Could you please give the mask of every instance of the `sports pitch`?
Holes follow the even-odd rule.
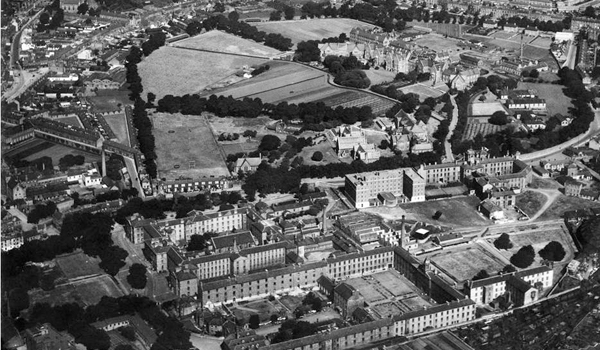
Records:
[[[200,177],[219,176],[230,176],[220,150],[214,138],[209,124],[204,116],[184,115],[180,114],[156,113],[151,116],[154,127],[153,131],[156,142],[157,164],[159,177],[168,179],[189,178],[195,179]]]

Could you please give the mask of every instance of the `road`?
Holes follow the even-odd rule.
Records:
[[[448,95],[453,106],[453,110],[451,122],[449,126],[449,131],[446,137],[445,142],[445,153],[447,162],[453,162],[454,158],[451,146],[450,139],[457,124],[458,118],[458,108],[456,104],[455,99],[452,95]]]
[[[528,191],[538,192],[546,196],[547,200],[545,204],[537,211],[538,212],[527,221],[531,222],[537,220],[555,201],[559,197],[561,193],[556,189],[535,189],[529,188]]]
[[[221,350],[221,344],[224,338],[220,338],[192,333],[190,335],[190,341],[195,348],[202,350]]]
[[[127,157],[123,157],[125,162],[126,167],[131,179],[132,185],[132,186],[138,190],[138,196],[143,199],[145,198],[145,195],[140,183],[139,178],[139,177],[135,163],[135,161],[131,158]]]

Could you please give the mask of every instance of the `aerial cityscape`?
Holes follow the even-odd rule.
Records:
[[[2,350],[401,350],[600,349],[600,0],[268,0],[2,0],[1,121],[2,187],[1,245]]]

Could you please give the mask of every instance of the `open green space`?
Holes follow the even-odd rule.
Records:
[[[118,141],[119,142],[125,145],[130,146],[130,142],[127,124],[126,118],[125,114],[117,114],[113,115],[108,115],[104,116],[104,118],[114,133],[117,137]]]
[[[553,84],[544,84],[524,82],[518,82],[518,89],[529,89],[535,91],[535,94],[546,101],[548,115],[551,116],[558,113],[565,115],[569,115],[569,108],[572,108],[571,98],[565,96],[563,92],[564,86]]]
[[[505,263],[481,246],[477,244],[471,245],[453,249],[445,250],[430,256],[431,261],[442,270],[447,273],[459,282],[471,279],[481,270],[487,271],[489,275],[494,275],[504,267]]]
[[[490,221],[486,219],[476,211],[480,201],[477,197],[472,196],[465,197],[423,202],[401,204],[399,208],[406,212],[407,218],[412,220],[423,221],[440,225],[457,227],[470,226],[478,226],[489,225]],[[438,210],[442,213],[441,217],[435,221],[432,217]]]
[[[516,197],[516,205],[522,210],[530,217],[536,214],[539,210],[547,201],[547,197],[543,194],[538,192],[530,191],[526,191]]]
[[[591,208],[600,208],[600,203],[591,201],[584,199],[576,197],[572,197],[561,194],[554,202],[539,218],[540,221],[546,220],[562,218],[564,214],[564,212],[582,209]]]
[[[217,30],[213,30],[176,42],[173,46],[177,47],[213,51],[233,54],[255,56],[263,56],[267,58],[277,56],[282,53],[277,50],[248,39],[246,39],[224,32]]]
[[[59,257],[56,258],[56,262],[66,277],[70,279],[74,279],[80,277],[103,273],[103,272],[98,265],[100,261],[97,258],[91,257],[82,252],[71,254]]]
[[[103,112],[107,112],[119,110],[120,108],[124,108],[124,106],[133,104],[129,97],[129,90],[99,90],[96,92],[96,96],[90,96],[85,98],[92,104],[94,111],[102,113]]]

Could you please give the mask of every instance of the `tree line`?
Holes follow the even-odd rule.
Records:
[[[208,31],[216,29],[224,31],[241,37],[246,39],[250,39],[281,51],[289,51],[293,45],[291,39],[285,37],[277,33],[267,33],[263,31],[259,31],[256,27],[239,20],[239,14],[236,12],[232,12],[226,17],[220,14],[216,16],[209,17],[202,22],[194,21],[190,22],[186,28],[186,32],[191,36],[193,36],[201,33],[202,29]]]
[[[291,104],[287,102],[281,102],[277,104],[264,103],[258,98],[250,98],[236,99],[230,97],[212,95],[207,98],[195,94],[191,95],[187,94],[182,96],[167,95],[157,102],[157,111],[195,115],[200,115],[204,112],[210,112],[219,117],[236,117],[255,118],[261,115],[268,115],[271,119],[287,121],[297,119],[303,120],[305,130],[321,131],[343,124],[351,124],[361,121],[373,120],[371,106],[353,107],[345,107],[339,106],[334,108],[327,106],[322,102],[312,102],[296,104]]]
[[[130,99],[135,102],[132,115],[133,125],[137,131],[137,137],[140,150],[144,156],[144,164],[146,171],[151,178],[156,178],[157,172],[155,146],[155,139],[152,132],[152,124],[146,110],[147,103],[140,96],[143,90],[141,79],[138,72],[137,65],[142,59],[144,52],[139,48],[133,45],[127,58],[125,66],[127,70],[126,77],[130,92]],[[150,94],[148,96],[150,100]]]

